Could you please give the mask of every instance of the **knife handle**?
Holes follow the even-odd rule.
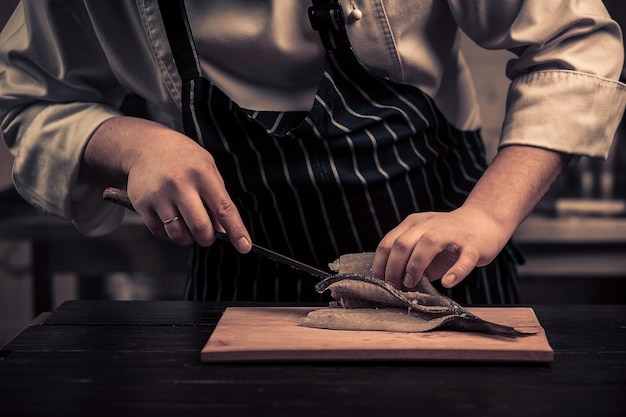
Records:
[[[109,201],[122,206],[131,211],[136,212],[135,208],[130,200],[126,191],[118,188],[113,187],[109,187],[104,190],[103,195],[103,200]]]

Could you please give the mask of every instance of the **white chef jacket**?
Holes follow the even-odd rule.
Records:
[[[511,80],[500,146],[516,144],[535,146],[577,155],[606,156],[626,103],[625,86],[617,81],[623,64],[622,34],[618,25],[611,20],[600,0],[497,0],[342,0],[349,38],[359,59],[371,70],[388,79],[416,86],[432,97],[449,122],[462,129],[478,129],[480,125],[476,96],[465,60],[458,50],[459,31],[465,32],[476,44],[489,49],[507,49],[515,54],[505,70]],[[80,230],[90,235],[108,232],[121,221],[122,210],[102,201],[99,188],[76,184],[82,153],[94,130],[105,120],[120,115],[119,106],[129,91],[144,98],[154,110],[170,117],[174,126],[180,126],[180,82],[155,0],[23,0],[0,36],[0,123],[6,142],[15,156],[13,179],[18,192],[28,201],[44,210],[73,220]],[[324,51],[317,33],[311,29],[306,12],[309,3],[304,0],[187,0],[186,5],[204,75],[242,107],[257,110],[309,110],[323,70]]]

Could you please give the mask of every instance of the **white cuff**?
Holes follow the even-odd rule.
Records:
[[[507,115],[504,121],[500,146],[515,145],[529,145],[571,154],[607,158],[617,128],[623,116],[626,103],[626,85],[619,82],[579,72],[563,70],[547,70],[529,73],[514,80],[509,90],[507,101]]]
[[[94,131],[105,121],[120,114],[114,109],[91,103],[63,103],[48,106],[37,115],[23,134],[13,167],[13,177],[16,189],[25,200],[49,213],[65,218],[74,220],[79,230],[89,234],[103,230],[102,226],[107,224],[106,230],[111,230],[111,221],[118,224],[123,216],[123,211],[102,200],[100,188],[77,187],[76,183],[84,149]]]

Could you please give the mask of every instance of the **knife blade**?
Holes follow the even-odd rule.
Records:
[[[292,258],[253,243],[251,252],[255,253],[279,263],[320,278],[326,278],[332,275],[332,274]],[[131,211],[136,212],[136,211],[125,190],[113,187],[107,187],[103,193],[103,199],[110,202],[120,205]],[[220,232],[216,232],[216,237],[221,240],[230,243],[230,239],[227,234]]]
[[[255,253],[279,263],[289,266],[299,271],[321,278],[326,278],[333,275],[329,273],[302,262],[290,257],[281,254],[264,247],[257,245],[253,243],[252,246],[251,252]],[[230,238],[224,233],[220,232],[216,232],[217,239],[230,243]]]

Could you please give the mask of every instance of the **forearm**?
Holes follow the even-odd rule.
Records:
[[[528,215],[545,194],[570,160],[571,155],[536,147],[512,145],[502,148],[471,192],[459,211],[471,213],[476,213],[491,219],[500,231],[500,236],[507,239],[513,234],[518,226]]]

